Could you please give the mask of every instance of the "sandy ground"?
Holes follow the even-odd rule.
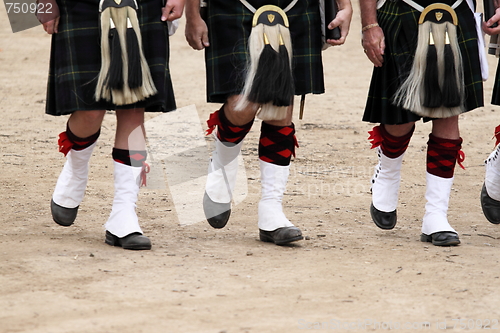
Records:
[[[324,52],[327,94],[307,97],[304,120],[295,119],[300,148],[294,161],[284,201],[285,211],[291,220],[302,229],[306,239],[291,246],[280,247],[258,241],[257,204],[260,194],[257,146],[260,124],[255,124],[243,149],[248,187],[247,198],[234,208],[229,225],[223,230],[212,229],[205,221],[183,225],[178,213],[183,207],[176,205],[170,187],[142,189],[137,211],[145,233],[153,242],[152,252],[131,252],[105,245],[103,225],[109,215],[113,194],[111,150],[116,118],[111,112],[105,119],[101,137],[93,156],[87,193],[74,226],[66,228],[55,225],[50,215],[49,200],[65,158],[57,151],[57,136],[64,128],[67,117],[52,117],[44,114],[45,90],[50,40],[40,27],[14,34],[7,23],[5,9],[0,5],[0,111],[2,115],[0,126],[0,206],[2,225],[0,232],[0,332],[209,332],[213,333],[326,331],[364,331],[396,329],[435,331],[479,331],[478,326],[500,329],[499,253],[500,229],[485,220],[478,200],[484,173],[484,160],[493,148],[492,132],[499,121],[496,108],[489,105],[460,117],[467,170],[457,169],[448,219],[461,235],[462,244],[457,247],[436,247],[419,241],[421,219],[424,211],[426,141],[431,125],[419,123],[404,162],[397,227],[391,231],[381,231],[371,221],[368,209],[370,203],[369,182],[377,157],[367,141],[367,132],[373,125],[360,122],[372,67],[360,48],[358,4],[355,13],[350,38],[345,46]],[[178,106],[196,108],[199,127],[218,106],[205,104],[203,53],[190,50],[181,31],[173,37],[171,64]],[[489,56],[491,77],[496,72],[496,58]],[[490,100],[492,80],[485,84],[485,100]],[[203,155],[195,158],[205,170],[207,149]]]

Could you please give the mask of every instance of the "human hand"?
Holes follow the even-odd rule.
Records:
[[[49,34],[59,33],[58,32],[59,17],[49,21],[42,24],[45,31]]]
[[[500,24],[493,28],[492,25],[496,23],[500,23],[500,8],[497,8],[494,15],[485,22],[483,22],[482,27],[483,31],[487,34],[492,35],[499,34],[500,32]]]
[[[328,29],[332,30],[337,27],[339,27],[341,35],[340,39],[330,39],[326,40],[327,43],[334,46],[336,45],[340,45],[344,44],[347,36],[348,35],[353,12],[351,2],[349,0],[345,1],[339,2],[339,10],[334,20],[328,24]]]
[[[184,8],[184,4],[185,0],[167,0],[165,7],[162,8],[162,13],[161,20],[164,21],[174,21],[175,19],[179,19],[182,16]]]
[[[185,36],[188,43],[193,49],[197,50],[201,50],[205,48],[210,46],[208,35],[208,30],[207,26],[205,22],[201,17],[202,16],[197,15],[197,16],[189,18],[186,23],[185,32]]]
[[[58,27],[60,16],[59,8],[55,0],[36,0],[37,9],[36,16],[40,23],[42,23],[44,30],[49,34],[58,33]]]
[[[381,67],[383,64],[383,57],[385,50],[385,39],[383,31],[378,25],[363,32],[362,39],[362,44],[365,53],[375,67]]]

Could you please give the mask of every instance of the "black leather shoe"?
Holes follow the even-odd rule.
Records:
[[[223,228],[227,223],[229,219],[231,212],[231,203],[217,203],[211,200],[207,193],[205,192],[203,200],[203,207],[206,219],[210,225],[214,228]]]
[[[71,226],[75,220],[76,218],[79,206],[78,206],[74,208],[66,208],[61,206],[57,204],[51,199],[51,213],[54,221],[58,224],[62,226]]]
[[[488,194],[484,182],[481,192],[480,199],[481,205],[484,215],[488,221],[494,224],[500,224],[500,201],[495,200],[491,198]]]
[[[430,235],[422,234],[421,235],[421,241],[424,242],[430,242],[434,245],[439,246],[448,246],[461,244],[458,236],[459,235],[454,232],[446,231],[448,232],[437,232]]]
[[[380,228],[385,230],[389,230],[394,228],[397,222],[397,210],[395,210],[391,212],[385,212],[381,211],[374,207],[373,202],[370,207],[370,212],[372,219],[376,225]]]
[[[108,231],[106,231],[105,243],[114,246],[122,247],[123,249],[136,250],[151,250],[151,242],[149,238],[139,233],[132,233],[122,238],[120,238],[112,234]]]
[[[303,238],[302,234],[300,229],[296,227],[283,227],[277,229],[273,231],[267,231],[259,229],[260,240],[264,242],[271,242],[277,245],[283,245],[295,241],[302,240]]]

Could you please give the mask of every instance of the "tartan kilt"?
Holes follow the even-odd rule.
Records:
[[[383,66],[374,68],[363,118],[363,121],[386,124],[402,124],[417,121],[422,117],[410,111],[392,104],[392,98],[397,90],[408,76],[411,68],[417,44],[419,12],[400,0],[387,0],[383,7],[378,10],[377,15],[379,23],[384,32],[386,45]],[[477,36],[474,15],[464,0],[455,10],[458,17],[457,35],[463,62],[466,100],[465,98],[465,111],[469,111],[479,107],[483,106],[483,88],[477,42]],[[442,3],[452,5],[456,0],[443,0]],[[421,4],[425,1],[415,1],[424,6],[431,3]],[[424,121],[431,120],[424,117]]]
[[[208,28],[210,47],[206,48],[205,53],[207,80],[207,102],[224,103],[229,96],[240,93],[243,87],[245,78],[245,67],[249,58],[247,45],[247,41],[250,34],[253,15],[239,0],[208,0],[208,8],[206,21]],[[321,38],[321,23],[318,0],[300,0],[291,10],[286,13],[289,19],[293,51],[293,74],[295,81],[295,94],[300,95],[310,93],[319,94],[324,92],[323,68],[321,54],[322,43]],[[292,0],[250,0],[249,3],[257,9],[262,6],[272,4],[284,9]]]
[[[103,100],[95,101],[94,95],[101,64],[100,32],[99,15],[99,0],[85,0],[81,1],[57,0],[60,11],[59,33],[52,35],[51,53],[47,94],[46,113],[53,115],[63,115],[82,110],[107,110],[141,108],[151,112],[164,112],[174,110],[176,107],[168,63],[169,57],[169,40],[167,24],[160,20],[161,16],[162,0],[156,0],[138,1],[139,8],[138,13],[143,43],[144,52],[158,93],[144,100],[128,106],[116,106]]]
[[[500,59],[498,64],[497,67],[495,78],[492,95],[491,104],[496,105],[500,105]]]

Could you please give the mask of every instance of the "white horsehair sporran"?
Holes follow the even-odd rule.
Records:
[[[283,9],[273,5],[266,5],[257,9],[253,17],[251,34],[248,41],[249,59],[244,87],[241,94],[242,95],[235,108],[238,112],[246,108],[249,102],[262,105],[257,117],[263,120],[280,120],[286,117],[288,108],[293,104],[294,88],[294,82],[291,69],[292,59],[292,49],[288,18]]]
[[[464,108],[465,87],[464,80],[462,60],[457,37],[458,18],[453,8],[445,4],[435,3],[423,9],[418,22],[418,41],[414,59],[410,73],[396,93],[393,102],[397,105],[424,117],[439,118],[445,118],[457,115],[463,112]]]
[[[117,105],[128,105],[144,100],[157,92],[143,51],[141,33],[137,14],[138,6],[136,0],[101,0],[99,4],[101,31],[101,67],[97,82],[95,97],[97,101],[103,99]]]

